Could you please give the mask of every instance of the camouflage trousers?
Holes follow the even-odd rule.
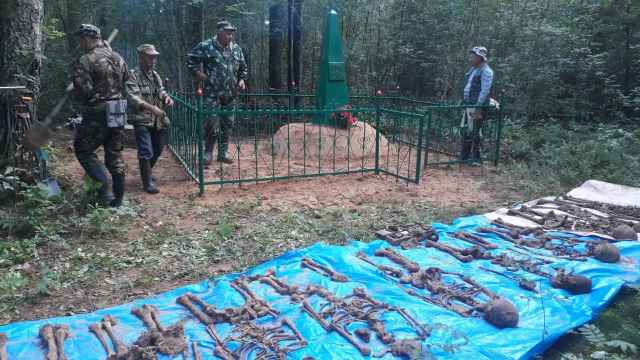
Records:
[[[119,175],[124,176],[126,172],[126,165],[122,157],[121,153],[124,147],[124,128],[108,128],[106,124],[106,113],[102,112],[88,112],[83,114],[83,119],[76,131],[73,145],[76,157],[81,165],[88,174],[93,174],[96,167],[102,167],[95,153],[100,146],[103,146],[104,152],[104,162],[106,167],[112,175]]]
[[[219,160],[225,157],[228,149],[229,135],[232,129],[234,120],[233,115],[217,115],[205,119],[203,126],[205,145],[205,152],[211,152],[217,141],[218,145],[218,152],[217,156]],[[233,106],[235,102],[233,98],[227,98],[221,100],[209,101],[207,106],[213,111],[222,107],[229,108]]]

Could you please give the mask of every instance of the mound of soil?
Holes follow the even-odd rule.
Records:
[[[353,126],[346,129],[341,129],[329,126],[303,123],[295,123],[283,126],[273,135],[273,151],[276,156],[286,157],[288,153],[292,160],[301,160],[305,157],[307,161],[319,160],[360,160],[364,158],[375,158],[376,129],[366,123],[359,121]],[[381,133],[379,143],[381,155],[387,153],[388,141]]]

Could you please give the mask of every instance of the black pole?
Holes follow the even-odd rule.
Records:
[[[303,0],[295,0],[293,19],[293,53],[292,57],[293,61],[293,77],[296,91],[302,90],[302,64],[301,60],[302,54],[302,44],[303,40],[302,25],[302,18]]]
[[[297,93],[301,87],[301,65],[302,43],[302,6],[303,0],[288,0],[288,49],[287,53],[288,69],[288,76],[287,87],[289,93]],[[300,98],[295,97],[294,106],[298,107]]]
[[[293,31],[293,24],[294,0],[288,0],[288,44],[287,51],[288,73],[287,88],[289,93],[292,93],[294,89],[293,62],[293,40],[294,36]]]
[[[272,91],[281,92],[284,87],[282,83],[282,59],[281,57],[284,39],[284,5],[274,5],[269,10],[269,30],[270,34],[269,39],[269,86]]]

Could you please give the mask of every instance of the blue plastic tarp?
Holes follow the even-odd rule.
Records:
[[[527,273],[519,273],[539,284],[539,293],[523,291],[513,280],[479,269],[483,267],[505,271],[485,260],[462,263],[451,256],[432,248],[394,249],[424,267],[438,267],[444,270],[463,273],[516,305],[520,318],[517,328],[499,330],[479,317],[465,317],[408,295],[392,280],[382,275],[378,269],[356,257],[357,252],[362,251],[380,264],[395,265],[386,259],[373,256],[376,249],[392,246],[385,241],[378,240],[368,243],[354,241],[345,246],[335,246],[319,243],[307,248],[292,251],[248,270],[244,275],[261,274],[270,269],[289,284],[303,286],[310,284],[322,285],[338,296],[347,296],[356,288],[364,288],[376,300],[405,309],[422,324],[431,330],[431,335],[424,341],[425,359],[528,359],[548,348],[556,339],[568,331],[594,318],[610,302],[625,283],[640,284],[640,242],[622,242],[615,244],[621,249],[622,259],[619,264],[607,264],[591,259],[584,262],[561,260],[544,267],[550,272],[559,267],[592,278],[593,289],[589,294],[572,296],[563,290],[552,288],[548,279]],[[244,299],[229,284],[241,274],[232,274],[183,287],[148,298],[87,314],[15,323],[0,327],[0,332],[6,333],[9,339],[8,350],[11,359],[42,359],[44,354],[38,334],[42,324],[68,324],[73,335],[64,344],[69,359],[104,359],[106,354],[95,336],[88,331],[88,325],[98,322],[108,314],[120,320],[114,332],[127,344],[132,344],[145,329],[142,322],[131,314],[131,309],[147,304],[155,305],[160,310],[160,321],[167,326],[185,319],[185,333],[188,340],[198,342],[204,359],[213,359],[214,343],[200,323],[184,308],[174,300],[189,291],[218,308],[233,307],[244,304]],[[254,281],[250,288],[295,324],[309,345],[290,354],[290,359],[302,359],[310,355],[317,359],[355,359],[363,357],[355,348],[335,332],[328,333],[296,304],[287,297],[278,295],[272,288]],[[489,224],[485,216],[459,218],[450,225],[434,224],[443,242],[458,247],[470,246],[447,235],[458,230],[472,231],[476,227]],[[347,276],[351,281],[344,283],[334,282],[324,276],[300,266],[300,259],[308,257]],[[416,334],[401,317],[391,314],[383,317],[386,328],[399,338],[413,338]],[[383,353],[386,347],[374,336],[369,345],[374,355]],[[504,249],[512,244],[493,236],[482,234],[487,239]],[[228,325],[218,325],[217,330],[224,337],[231,331]],[[394,358],[390,353],[385,358]]]

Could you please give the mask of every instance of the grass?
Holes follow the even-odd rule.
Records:
[[[319,241],[335,244],[342,244],[353,239],[372,241],[374,231],[391,224],[422,222],[447,221],[461,213],[477,211],[476,207],[442,209],[422,200],[416,201],[409,206],[402,201],[385,203],[365,202],[357,210],[334,206],[318,209],[301,207],[284,209],[263,207],[260,196],[228,202],[221,208],[202,207],[191,201],[167,204],[172,213],[196,219],[192,230],[178,229],[170,216],[155,223],[147,223],[144,218],[149,210],[148,205],[132,203],[117,210],[96,207],[77,193],[69,192],[68,198],[46,199],[29,187],[13,210],[17,218],[27,219],[29,231],[21,233],[6,233],[10,241],[0,243],[0,267],[4,274],[0,279],[0,297],[5,311],[0,314],[0,323],[48,316],[67,306],[69,301],[84,303],[83,310],[89,311],[100,305],[104,306],[126,301],[137,294],[155,292],[225,272],[242,270],[293,249],[304,247]]]

